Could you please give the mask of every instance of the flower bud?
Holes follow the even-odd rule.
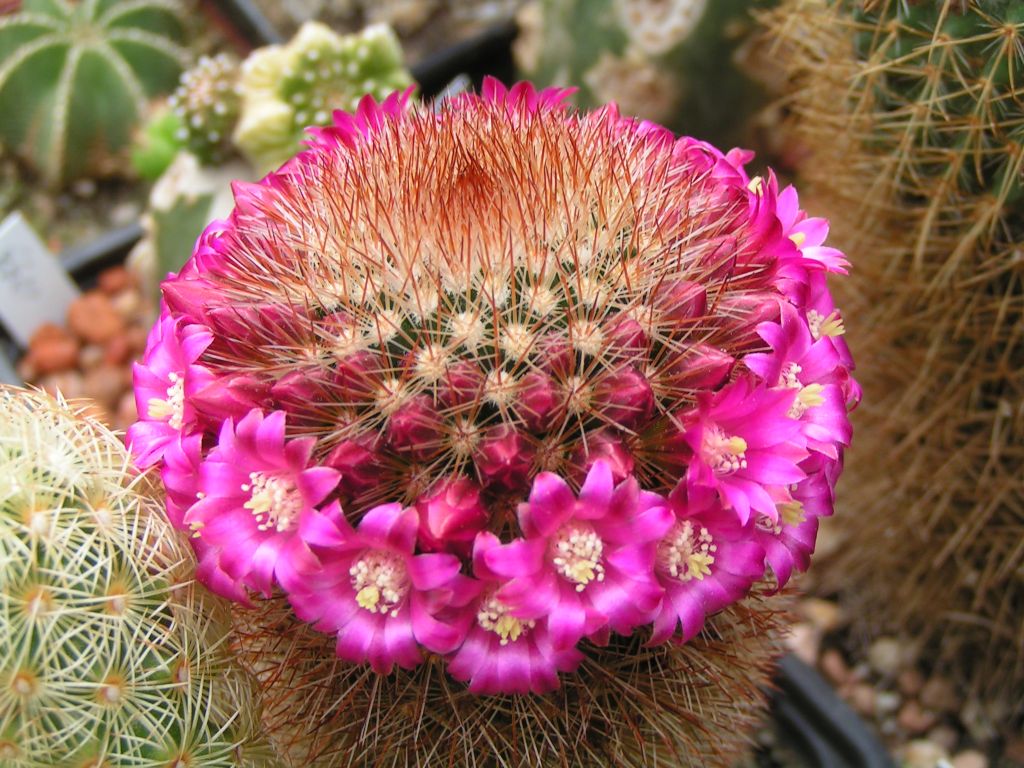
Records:
[[[594,408],[604,420],[613,422],[625,428],[630,429],[643,424],[651,417],[654,405],[654,395],[652,387],[646,377],[633,366],[604,377],[595,388]]]
[[[389,418],[386,430],[386,438],[390,447],[400,454],[422,461],[438,450],[438,440],[440,429],[440,420],[428,395],[418,395],[400,406]]]
[[[473,539],[487,524],[489,516],[480,498],[480,488],[468,477],[443,478],[429,492],[418,500],[416,507],[419,517],[419,542],[426,551],[446,551],[465,556],[471,553]]]
[[[518,431],[506,424],[501,424],[488,430],[481,442],[475,457],[475,462],[477,469],[487,485],[493,485],[511,490],[520,488],[525,485],[533,457],[533,449]]]
[[[532,371],[522,378],[518,394],[516,412],[530,431],[541,432],[550,428],[559,405],[559,397],[555,384],[548,375],[540,371]]]
[[[632,474],[635,464],[632,454],[621,437],[617,435],[611,430],[601,430],[587,437],[586,443],[580,446],[571,458],[571,462],[576,471],[578,478],[583,478],[598,460],[605,460],[611,468],[614,481],[620,482]]]

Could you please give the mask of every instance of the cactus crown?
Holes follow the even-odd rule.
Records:
[[[169,99],[169,106],[180,121],[176,136],[189,151],[205,163],[219,163],[230,151],[231,134],[238,119],[241,99],[238,85],[239,64],[231,55],[222,53],[212,57],[203,56],[193,68],[183,73],[178,87]]]
[[[159,504],[144,495],[146,481],[129,473],[125,451],[113,433],[46,396],[4,389],[0,391],[0,762],[9,766],[93,766],[124,765],[235,766],[247,764],[238,754],[254,727],[246,679],[225,664],[225,616],[214,619],[203,610],[211,604],[188,579],[195,563],[188,547],[160,515]]]
[[[184,29],[180,5],[172,0],[134,0],[127,2],[88,0],[72,4],[66,0],[25,0],[20,12],[0,19],[0,111],[6,118],[0,122],[0,141],[38,169],[48,184],[57,185],[89,173],[102,173],[117,170],[112,157],[127,145],[150,97],[170,88],[189,59],[188,51],[179,44]]]

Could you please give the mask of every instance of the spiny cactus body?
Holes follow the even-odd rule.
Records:
[[[339,36],[323,25],[308,21],[288,44],[255,51],[245,63],[241,80],[242,114],[235,133],[235,142],[261,172],[272,169],[298,152],[305,127],[328,124],[334,109],[354,110],[361,98],[368,94],[379,99],[394,90],[402,90],[413,83],[404,65],[400,45],[391,29],[382,25],[370,26],[358,34]]]
[[[865,360],[865,406],[859,414],[863,449],[852,453],[847,468],[856,478],[844,503],[850,515],[837,523],[846,543],[826,574],[830,586],[842,590],[861,631],[903,632],[921,642],[925,659],[957,676],[997,716],[1021,710],[1024,679],[1024,567],[1021,464],[1024,450],[1024,353],[1019,332],[1024,322],[1024,289],[1020,270],[1024,220],[1020,190],[1024,153],[1024,7],[1020,2],[831,3],[790,0],[770,18],[774,56],[789,79],[793,140],[806,160],[799,169],[813,198],[831,215],[835,235],[858,268],[844,295],[858,319],[851,338]]]
[[[178,87],[169,99],[169,106],[180,121],[177,137],[185,149],[205,163],[219,163],[231,150],[231,137],[239,116],[241,99],[238,81],[240,73],[238,62],[228,54],[222,53],[212,57],[202,57],[193,68],[183,73]]]
[[[112,0],[83,0],[77,4],[62,0],[25,0],[19,13],[0,17],[0,126],[0,142],[39,171],[46,182],[55,186],[87,174],[109,174],[119,171],[118,156],[127,147],[151,97],[170,89],[190,56],[180,44],[184,29],[179,4],[170,0],[146,0],[142,2],[116,2]]]
[[[575,102],[588,108],[614,100],[625,114],[636,115],[700,137],[719,142],[734,139],[745,117],[751,115],[758,102],[758,87],[732,64],[732,57],[753,25],[750,10],[770,3],[739,0],[540,0],[540,14],[528,25],[536,40],[524,47],[530,54],[520,57],[520,66],[533,78],[543,83],[578,86]]]
[[[479,697],[445,675],[443,665],[435,658],[413,671],[398,670],[387,678],[335,658],[332,639],[296,621],[284,600],[275,599],[235,613],[239,660],[258,678],[265,733],[289,767],[472,765],[500,768],[556,768],[579,765],[672,768],[679,766],[731,766],[746,749],[762,717],[761,700],[784,635],[786,600],[758,593],[715,617],[705,632],[687,644],[643,648],[640,638],[614,637],[607,647],[588,646],[578,674],[568,677],[560,690],[548,696]]]
[[[225,644],[229,620],[223,607],[190,580],[195,561],[186,542],[164,519],[158,502],[146,494],[147,482],[131,471],[121,441],[101,425],[40,394],[0,389],[0,764],[14,768],[145,765],[222,767],[272,765],[256,741],[258,715],[253,707],[251,682],[240,669],[228,662]]]

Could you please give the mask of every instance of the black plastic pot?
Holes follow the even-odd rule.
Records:
[[[787,655],[781,660],[772,698],[772,715],[777,735],[789,753],[794,753],[801,760],[800,768],[893,768],[895,764],[882,745],[856,713],[841,700],[829,684],[811,667],[792,655]]]

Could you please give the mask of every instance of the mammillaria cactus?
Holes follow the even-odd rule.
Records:
[[[180,6],[170,0],[149,0],[128,3],[109,0],[84,0],[74,3],[63,0],[23,0],[21,12],[0,18],[0,111],[5,117],[0,123],[0,142],[36,168],[48,183],[55,186],[86,174],[109,174],[120,170],[119,155],[129,142],[150,98],[171,88],[190,56],[179,43],[184,31]]]
[[[590,107],[614,101],[625,114],[649,119],[704,138],[721,137],[734,130],[757,107],[757,87],[731,60],[753,25],[751,9],[770,5],[769,1],[724,0],[539,0],[539,11],[530,12],[528,25],[529,44],[519,46],[519,64],[531,78],[548,84],[580,86],[573,99],[581,106]]]
[[[259,718],[252,701],[252,684],[240,669],[226,660],[226,614],[190,579],[195,560],[184,538],[165,521],[157,501],[146,493],[146,481],[130,471],[126,453],[119,439],[99,424],[44,395],[0,388],[0,709],[0,764],[13,767],[147,765],[222,767],[272,765],[254,741]]]
[[[843,272],[843,255],[823,245],[828,225],[800,211],[795,191],[745,174],[741,150],[723,154],[707,144],[620,116],[612,107],[582,116],[564,108],[565,92],[486,82],[481,96],[463,95],[435,111],[410,107],[407,94],[363,100],[355,114],[336,113],[333,125],[312,130],[312,147],[257,184],[237,185],[234,212],[207,228],[187,266],[163,284],[164,311],[135,376],[140,419],[128,436],[139,463],[161,467],[171,519],[194,532],[202,578],[217,591],[241,601],[282,591],[296,616],[331,637],[338,659],[406,683],[406,697],[421,691],[431,669],[451,677],[443,684],[490,702],[476,711],[485,720],[526,697],[556,720],[557,755],[571,763],[585,756],[553,703],[577,690],[588,674],[625,677],[600,689],[610,698],[644,669],[674,670],[659,691],[710,708],[706,713],[655,706],[635,730],[604,707],[587,728],[614,730],[602,759],[629,765],[698,753],[713,762],[734,751],[750,710],[728,695],[760,675],[770,650],[739,627],[769,626],[772,607],[746,595],[767,576],[779,587],[809,562],[819,518],[831,512],[833,487],[850,434],[846,411],[858,398],[840,319],[826,286],[827,272]],[[698,638],[707,623],[752,652],[735,676],[714,662],[698,685],[678,644]],[[505,765],[515,757],[508,744],[492,744]],[[447,735],[433,748],[463,752]],[[415,706],[395,694],[400,711]]]
[[[340,36],[318,22],[306,22],[288,44],[271,46],[256,51],[245,61],[241,82],[242,114],[234,136],[236,143],[258,169],[265,172],[281,164],[299,150],[306,126],[328,124],[334,109],[354,109],[362,96],[368,94],[380,99],[390,92],[411,86],[413,80],[403,64],[400,44],[391,29],[382,25],[371,26],[356,34]]]
[[[186,149],[204,163],[220,162],[230,150],[231,135],[239,117],[241,98],[238,82],[240,65],[231,55],[222,53],[212,57],[202,57],[193,68],[183,73],[178,87],[169,99],[169,107],[180,120],[178,138]]]
[[[1024,109],[1024,7],[1018,2],[790,2],[769,17],[774,56],[790,79],[793,137],[806,161],[799,170],[814,199],[833,216],[837,236],[858,268],[845,290],[857,313],[860,353],[871,361],[864,381],[868,406],[859,413],[865,444],[849,464],[857,493],[846,502],[856,523],[836,525],[846,544],[825,574],[828,584],[841,590],[862,635],[897,631],[915,639],[929,665],[959,678],[991,714],[1003,718],[1024,705],[1024,627],[1019,618],[1024,592],[1024,520],[1020,515],[1023,373],[1020,339],[1024,306],[1020,277],[1024,222],[1021,188]]]

